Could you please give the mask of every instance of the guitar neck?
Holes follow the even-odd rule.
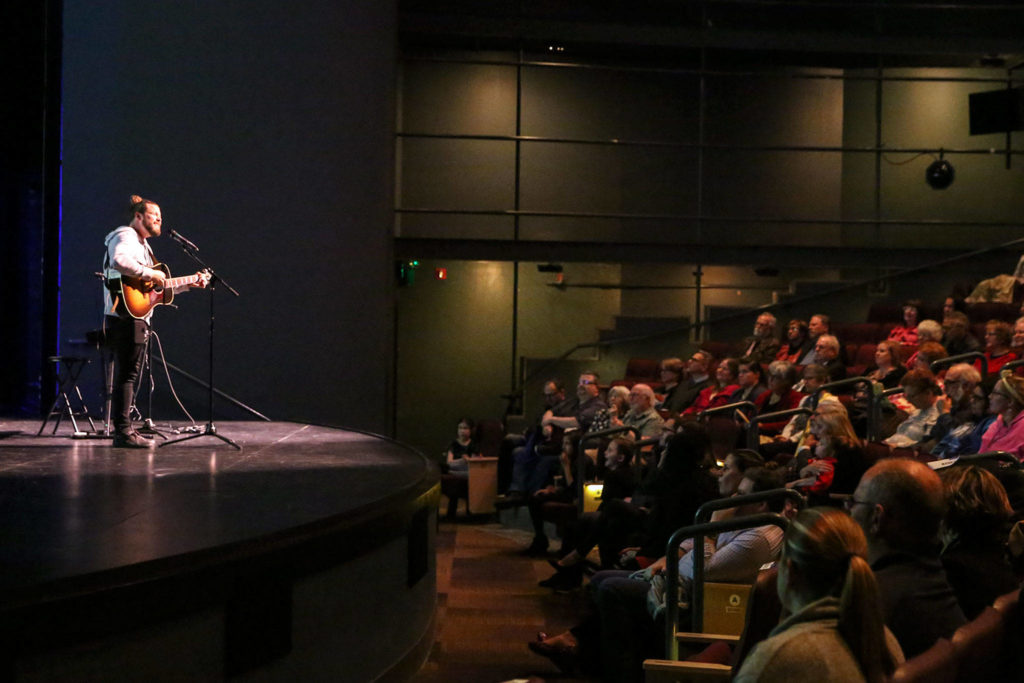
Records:
[[[196,274],[174,278],[166,279],[164,286],[166,288],[173,289],[192,284],[199,281],[200,276],[197,272]]]

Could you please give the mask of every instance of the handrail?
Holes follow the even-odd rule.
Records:
[[[671,659],[678,659],[678,649],[675,637],[679,612],[678,597],[679,576],[678,559],[678,547],[683,540],[690,537],[700,540],[703,547],[703,536],[711,534],[769,525],[777,526],[784,531],[788,528],[789,522],[786,518],[774,513],[761,513],[755,515],[683,527],[674,533],[668,543],[666,555],[666,643],[666,658]],[[693,595],[696,596],[700,591],[695,589],[703,584],[703,568],[698,575],[696,562],[694,566]],[[703,558],[703,552],[695,553],[694,558]],[[697,615],[692,599],[690,611]]]
[[[759,424],[763,422],[777,420],[799,414],[811,414],[813,411],[807,408],[801,408],[800,407],[758,415],[755,416],[744,425],[747,447],[753,450],[758,450],[760,435]]]
[[[1012,370],[1020,367],[1024,367],[1024,358],[1008,362],[1003,365],[1000,369],[1008,369]]]
[[[965,362],[970,359],[981,360],[981,373],[983,378],[988,375],[988,360],[981,351],[971,351],[965,353],[956,355],[933,361],[930,365],[930,369],[934,374],[943,367],[949,366],[961,362]]]
[[[957,459],[955,464],[980,462],[979,461],[991,460],[1010,463],[1014,469],[1021,469],[1021,462],[1013,455],[1005,451],[988,451],[982,453],[962,455]]]
[[[857,376],[843,379],[828,383],[819,388],[819,392],[826,390],[864,384],[868,386],[868,414],[866,436],[869,441],[879,440],[881,422],[881,403],[884,393],[884,389],[880,383],[865,376]],[[813,405],[817,406],[816,400]]]

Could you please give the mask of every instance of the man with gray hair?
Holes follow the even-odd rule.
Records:
[[[945,507],[942,483],[936,473],[926,465],[909,459],[892,458],[880,461],[865,473],[847,505],[851,515],[864,531],[868,545],[868,558],[877,580],[886,624],[898,640],[908,659],[930,648],[938,638],[949,638],[966,620],[939,559],[939,529]]]
[[[776,333],[777,319],[772,313],[764,312],[757,317],[753,331],[753,335],[744,339],[739,348],[741,358],[754,360],[763,364],[767,364],[775,360],[781,345]]]
[[[833,382],[846,378],[846,368],[840,359],[840,343],[834,335],[828,334],[822,334],[816,341],[814,349],[818,364],[824,368],[828,376],[828,381]]]
[[[944,381],[944,390],[946,398],[943,409],[930,433],[925,448],[935,455],[946,456],[978,452],[984,432],[996,417],[987,412],[986,393],[980,386],[981,380],[980,372],[972,365],[965,363],[959,363],[949,368]]]
[[[629,395],[630,409],[622,421],[623,425],[636,428],[639,433],[638,439],[655,438],[661,435],[664,422],[658,413],[654,408],[655,396],[651,387],[645,384],[635,384],[631,389]]]

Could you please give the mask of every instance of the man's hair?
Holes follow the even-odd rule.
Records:
[[[600,380],[600,375],[596,372],[589,370],[584,370],[579,373],[579,376],[592,376],[596,382]]]
[[[714,357],[709,351],[703,349],[699,349],[693,353],[692,358],[699,359],[698,362],[704,367],[705,371],[709,370]]]
[[[770,328],[773,332],[776,328],[777,324],[777,319],[772,313],[765,312],[758,315],[758,319],[765,318],[768,322]]]
[[[981,380],[981,376],[979,371],[971,365],[966,363],[958,363],[950,367],[946,374],[946,380],[958,379],[976,386]]]
[[[826,328],[827,330],[831,331],[830,322],[830,318],[827,314],[815,314],[810,317],[812,318],[817,317]]]
[[[916,329],[918,334],[919,340],[923,342],[925,337],[929,341],[940,341],[943,333],[941,324],[934,320],[930,319],[926,319],[919,322]]]
[[[892,546],[905,549],[930,551],[937,539],[939,527],[945,511],[944,491],[939,476],[928,466],[913,460],[904,458],[891,458],[880,461],[870,469],[865,476],[871,476],[867,494],[868,502],[883,506],[892,524],[886,525],[885,540]]]
[[[756,493],[784,488],[785,484],[783,473],[778,469],[771,469],[762,466],[750,468],[743,472],[743,478],[751,480],[752,484],[751,493]],[[779,499],[774,499],[767,502],[768,509],[773,512],[781,512],[785,503],[784,499],[780,497]]]
[[[838,339],[833,335],[827,333],[819,336],[817,343],[823,344],[838,353],[840,349],[840,345]]]
[[[145,213],[148,205],[152,204],[156,206],[156,202],[144,198],[138,195],[131,195],[129,201],[129,220],[133,220],[137,213]]]
[[[939,342],[933,341],[925,341],[918,348],[918,358],[922,358],[931,363],[948,357],[948,353],[945,348]]]
[[[905,389],[914,389],[918,391],[929,391],[938,394],[938,386],[935,380],[935,376],[928,370],[920,369],[915,369],[907,372],[900,380],[900,385]]]
[[[653,391],[650,386],[646,385],[647,384],[637,383],[631,388],[631,392],[634,391],[645,396],[653,403],[655,400],[655,396]]]
[[[675,373],[680,376],[682,376],[684,369],[684,363],[680,358],[674,357],[672,358],[663,359],[660,364],[660,369],[668,370]]]

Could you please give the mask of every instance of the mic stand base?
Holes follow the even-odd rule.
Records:
[[[156,447],[160,448],[172,444],[206,436],[212,436],[228,444],[241,451],[242,447],[230,439],[218,433],[215,425],[211,422],[206,424],[201,432],[161,443]]]
[[[154,422],[151,418],[146,418],[143,422],[143,424],[137,431],[144,434],[151,434],[155,436],[158,436],[166,440],[167,436],[157,428]]]

